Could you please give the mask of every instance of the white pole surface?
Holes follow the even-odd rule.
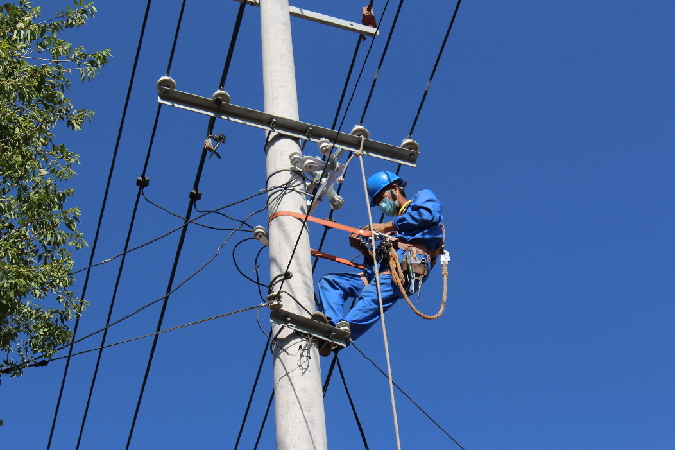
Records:
[[[306,349],[307,340],[285,328],[276,340],[279,345],[274,348],[275,413],[277,450],[323,450],[327,447],[320,367],[320,357],[315,343]],[[261,5],[261,21],[263,76],[265,112],[295,120],[299,120],[296,90],[295,71],[288,0],[262,0]],[[282,215],[271,222],[269,231],[270,274],[273,280],[285,271],[292,254],[296,241],[302,230],[300,220]],[[306,229],[298,243],[289,270],[293,277],[283,282],[283,290],[291,295],[309,311],[314,311],[313,288],[309,237]],[[293,187],[304,190],[302,180],[287,170],[291,167],[289,156],[301,149],[295,139],[272,134],[267,149],[267,187],[283,186],[290,182]],[[283,210],[306,213],[305,195],[292,191],[279,189],[269,193],[269,214]],[[282,292],[283,308],[294,313],[308,315],[288,294]],[[272,289],[274,293],[278,292],[281,282],[276,282]],[[273,332],[276,336],[279,327],[275,326]]]

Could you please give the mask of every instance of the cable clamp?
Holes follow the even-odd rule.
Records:
[[[190,192],[189,197],[191,200],[196,201],[201,200],[202,196],[202,191],[193,189]]]
[[[270,309],[274,310],[281,309],[282,305],[281,295],[278,291],[277,293],[273,293],[268,295],[266,299],[267,299],[267,305]]]
[[[139,187],[144,188],[148,186],[149,186],[150,180],[150,178],[145,176],[141,176],[136,178],[136,185]]]

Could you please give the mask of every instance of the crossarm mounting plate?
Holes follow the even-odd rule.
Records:
[[[317,142],[322,139],[327,139],[337,147],[353,152],[360,150],[361,138],[353,135],[317,126],[220,101],[191,94],[164,87],[159,87],[159,103],[223,119],[256,127],[292,137]],[[364,154],[370,156],[414,167],[420,151],[395,146],[365,138],[363,145]]]
[[[273,309],[270,314],[270,318],[272,322],[298,331],[302,333],[308,334],[325,341],[328,341],[341,347],[345,347],[347,338],[349,333],[334,327],[297,314],[280,309]]]

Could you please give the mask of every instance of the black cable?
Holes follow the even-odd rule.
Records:
[[[260,283],[259,268],[258,260],[260,255],[265,248],[267,248],[267,246],[263,245],[258,251],[254,260],[254,265],[256,277],[256,282],[258,290],[259,295],[262,301],[266,301],[262,294],[261,287],[263,284]]]
[[[240,28],[243,18],[244,11],[246,4],[244,0],[239,7],[238,12],[230,42],[226,59],[224,66],[223,71],[219,85],[219,90],[223,90],[225,85],[226,80],[229,70],[234,51]]]
[[[260,441],[266,422],[275,393],[274,389],[273,389],[267,405],[267,406],[256,441],[255,445],[253,449],[253,450],[257,450]]]
[[[402,389],[397,383],[392,381],[392,384],[409,400],[433,423],[445,434],[460,448],[463,450],[465,450],[463,446],[462,446],[439,424],[418,404],[404,391]],[[367,356],[352,342],[353,347],[366,359],[384,376],[388,379],[389,377],[372,359]]]
[[[234,219],[222,213],[217,213],[233,220],[249,226],[249,230],[241,230],[241,226],[235,229],[231,228],[225,228],[217,227],[206,225],[196,221],[196,219],[190,221],[190,223],[194,224],[201,227],[212,230],[221,231],[231,231],[235,230],[244,231],[251,231],[252,227],[244,222],[240,220]],[[173,216],[181,219],[185,221],[184,217],[150,200],[143,191],[142,196],[144,200],[153,206]],[[201,213],[204,211],[201,211],[195,207],[195,211]]]
[[[361,36],[357,37],[357,42],[352,59],[348,72],[338,104],[335,116],[332,124],[331,129],[335,129],[339,115],[351,77],[360,46],[362,41]]]
[[[108,196],[124,125],[139,58],[152,0],[148,0],[143,20],[135,56],[133,64],[126,96],[110,167],[98,220],[97,227],[90,255],[88,267],[92,265],[100,233],[103,218],[107,203]],[[50,449],[67,377],[70,361],[70,356],[66,362],[51,427],[47,445],[47,449]],[[88,269],[85,276],[81,298],[85,297],[90,274],[90,270]],[[72,341],[75,339],[79,325],[79,315],[74,325]],[[73,349],[72,344],[69,349],[69,355],[72,354]]]
[[[111,318],[126,258],[126,254],[128,250],[138,208],[140,197],[143,191],[142,184],[138,189],[126,238],[123,250],[123,256],[120,262],[107,317],[106,322],[106,328],[102,335],[101,341],[86,403],[81,423],[76,446],[76,450],[79,449],[81,442],[96,381],[103,350],[105,346],[108,331],[107,327],[110,323]],[[185,9],[186,0],[183,0],[180,10],[166,72],[169,75],[177,44],[180,29]],[[158,105],[150,140],[142,172],[141,179],[145,178],[160,113],[161,109],[161,104]]]
[[[164,299],[158,320],[157,327],[157,331],[160,330],[166,310],[175,275],[182,251],[188,226],[184,226],[182,230],[177,247],[171,271],[166,290],[167,294]],[[142,383],[133,418],[126,445],[127,450],[130,445],[143,396],[145,388],[151,367],[159,335],[155,335],[152,344]],[[203,149],[195,178],[194,190],[197,191],[198,184],[201,177],[207,153],[207,149]],[[188,201],[188,206],[185,217],[187,222],[191,217],[193,205],[196,200],[192,198]]]
[[[382,66],[387,53],[390,42],[397,23],[398,19],[404,0],[400,0],[384,49],[379,62],[378,67],[371,86],[361,117],[359,123],[363,124],[375,87]]]
[[[239,431],[234,448],[234,450],[237,450],[243,431],[253,399],[257,386],[263,365],[267,354],[267,350],[271,347],[270,341],[266,341],[265,346],[263,350],[263,354],[261,358],[250,396],[247,404],[242,422]]]
[[[415,117],[409,133],[409,138],[412,138],[413,133],[418,119],[424,104],[430,86],[432,82],[439,63],[452,28],[455,21],[456,16],[462,0],[458,0],[453,14],[445,35],[440,49],[434,65],[428,82],[420,103]]]
[[[363,428],[359,418],[352,398],[349,391],[344,374],[342,369],[341,364],[336,354],[335,360],[337,361],[337,365],[345,390],[347,396],[354,415],[365,449],[368,450],[369,448]]]
[[[74,274],[85,270],[91,267],[95,267],[101,265],[106,264],[120,257],[158,241],[183,228],[186,224],[184,224],[177,227],[160,236],[114,256],[98,263],[87,266],[74,272]],[[191,223],[195,223],[195,221],[209,214],[215,213],[220,215],[219,210],[227,208],[267,193],[265,190],[262,191],[237,201],[221,207],[216,210],[200,211],[196,208],[194,209],[198,212],[202,212],[202,214],[187,222],[187,224]],[[251,227],[245,220],[243,221],[232,219],[238,221],[244,225]],[[262,208],[260,211],[264,210],[266,208]],[[182,219],[185,219],[181,216]]]
[[[338,355],[337,352],[334,352],[332,361],[331,362],[326,378],[324,382],[322,390],[323,392],[323,397],[325,398],[332,376],[333,371],[336,364]]]
[[[163,303],[158,322],[158,331],[162,323],[169,297],[168,293],[171,288],[187,231],[187,224],[191,217],[192,211],[195,206],[196,198],[191,198],[188,205],[187,211],[185,216],[186,224],[182,231],[168,284],[167,285],[167,295]],[[127,441],[126,447],[128,450],[132,438],[145,387],[151,366],[158,338],[158,335],[155,335],[143,380]],[[243,3],[239,11],[224,67],[220,85],[223,86],[228,72],[243,15]],[[193,187],[193,192],[197,193],[202,174],[207,152],[207,150],[203,148]],[[206,136],[212,135],[215,122],[215,117],[210,117],[208,123]]]
[[[236,249],[243,243],[252,240],[258,240],[252,237],[251,237],[242,240],[237,243],[233,248],[232,253],[232,258],[235,266],[237,270],[243,277],[252,282],[260,287],[261,286],[269,288],[269,285],[263,284],[258,281],[254,280],[243,272],[239,266],[236,260]]]

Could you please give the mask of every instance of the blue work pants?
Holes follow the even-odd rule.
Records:
[[[342,320],[349,322],[351,331],[351,339],[356,340],[375,324],[380,317],[379,304],[376,282],[372,273],[366,275],[368,284],[364,286],[364,282],[360,274],[350,273],[330,273],[321,278],[318,284],[317,296],[319,301],[319,308],[325,315],[329,317],[333,325]],[[380,275],[380,286],[383,307],[385,314],[402,296],[399,287],[394,284],[390,274]],[[345,316],[344,305],[347,300],[356,298],[356,302],[351,310]]]

